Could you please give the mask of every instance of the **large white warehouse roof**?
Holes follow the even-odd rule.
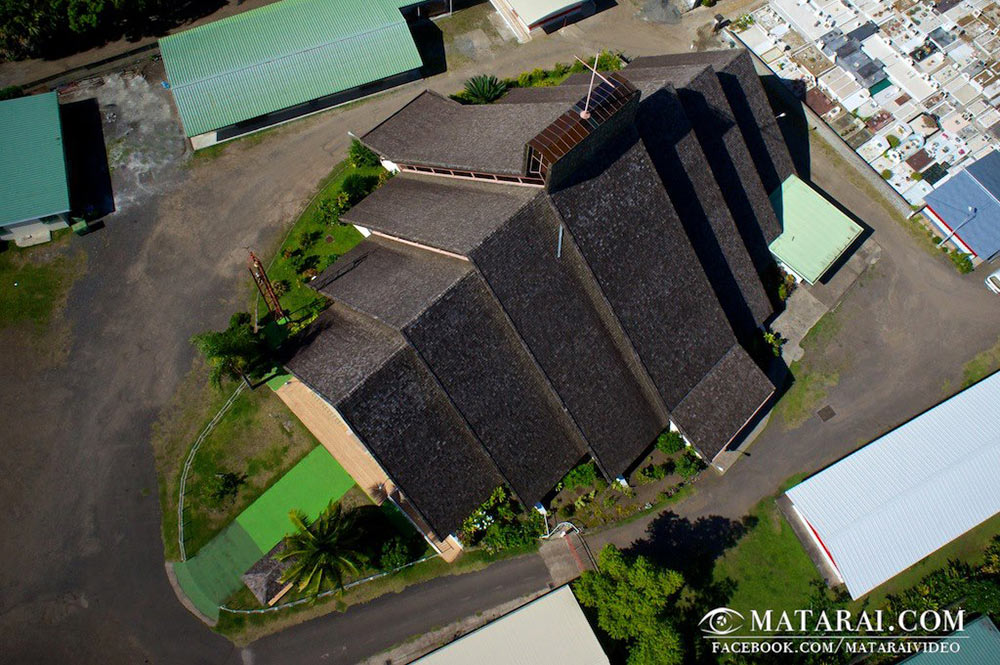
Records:
[[[843,579],[853,599],[858,598],[1000,511],[1000,372],[976,384],[876,440],[788,491],[787,495],[814,533]]]
[[[608,665],[609,661],[569,587],[565,586],[543,596],[416,661],[411,665],[549,665],[559,663],[578,665]]]

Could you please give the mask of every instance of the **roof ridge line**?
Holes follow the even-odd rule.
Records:
[[[324,42],[307,48],[285,53],[281,55],[247,65],[234,68],[208,76],[177,85],[173,85],[172,89],[182,89],[241,72],[285,60],[294,56],[314,51],[341,43],[355,40],[390,28],[396,27],[406,23],[400,14],[400,21],[384,24],[366,31],[353,34]]]
[[[681,399],[678,403],[679,407],[697,388],[722,362],[726,358],[732,353],[734,348],[738,347],[746,353],[739,341],[735,341],[729,348],[698,380],[695,384]],[[672,415],[674,409],[670,409]]]
[[[1000,199],[998,199],[996,195],[980,182],[976,175],[970,171],[968,167],[963,170],[968,173],[971,178],[999,207],[1000,205]],[[975,164],[969,165],[974,167]]]

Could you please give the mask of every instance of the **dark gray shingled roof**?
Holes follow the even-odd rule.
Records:
[[[550,384],[535,363],[479,274],[471,272],[403,332],[430,368],[521,500],[529,506],[539,501],[588,450],[573,422],[563,412]]]
[[[458,531],[463,520],[491,494],[503,481],[494,464],[472,434],[434,377],[412,349],[407,347],[397,353],[377,371],[362,382],[355,391],[335,406],[376,459],[441,538]]]
[[[402,336],[367,316],[358,313],[343,305],[334,303],[313,322],[298,341],[294,355],[286,363],[286,368],[315,391],[334,404],[353,390],[405,345]]]
[[[537,188],[403,173],[393,178],[346,213],[343,218],[347,222],[417,243],[460,254],[466,254],[498,226],[537,194]]]
[[[738,337],[745,338],[754,334],[765,313],[769,315],[770,309],[766,294],[721,192],[677,94],[670,84],[664,84],[655,92],[645,97],[639,111],[639,132],[692,244],[719,302]]]
[[[666,68],[640,68],[632,76],[671,84],[676,91],[690,121],[716,182],[730,212],[741,241],[718,239],[731,270],[736,277],[757,325],[774,313],[759,276],[773,265],[768,245],[782,230],[751,159],[742,135],[714,71],[705,66],[678,66]],[[729,234],[732,227],[725,223],[722,232]],[[718,235],[720,226],[713,224]]]
[[[586,438],[604,469],[613,475],[623,472],[649,445],[667,422],[652,406],[637,377],[634,361],[615,323],[601,313],[606,305],[596,290],[585,263],[567,233],[564,237],[561,259],[556,257],[560,219],[542,192],[470,255]]]
[[[672,420],[703,456],[710,460],[725,448],[775,391],[774,387],[740,345],[735,345],[699,383],[672,413]]]
[[[736,341],[649,157],[634,128],[630,128],[589,159],[577,160],[573,152],[556,165],[573,173],[580,182],[550,194],[555,206],[565,221],[668,408],[674,408]]]
[[[744,49],[727,50],[642,57],[631,62],[626,69],[694,64],[710,64],[715,69],[766,191],[771,194],[790,175],[795,173],[795,167],[779,126],[748,51]]]
[[[421,165],[498,174],[517,175],[525,172],[526,143],[567,109],[564,103],[536,104],[513,112],[512,107],[505,105],[463,105],[430,91],[426,91],[361,138],[362,142],[376,152],[397,163]]]
[[[374,235],[367,238],[341,257],[309,285],[335,301],[343,303],[358,311],[365,313],[397,329],[414,319],[440,298],[442,294],[472,269],[471,264],[467,261]]]
[[[285,585],[280,583],[280,576],[293,564],[292,560],[280,561],[275,557],[285,549],[284,540],[275,546],[242,575],[243,582],[262,605],[267,605],[269,601],[277,595]]]

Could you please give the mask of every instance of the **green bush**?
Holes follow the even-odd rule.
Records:
[[[886,138],[889,145],[891,149],[899,146],[901,142],[899,138],[894,135],[889,134]]]
[[[362,144],[356,138],[351,141],[348,153],[349,160],[352,165],[357,168],[368,167],[376,167],[380,165],[380,159],[377,154]]]
[[[360,173],[350,173],[344,180],[342,184],[342,193],[346,194],[347,202],[349,207],[355,205],[363,199],[377,187],[379,182],[378,177],[373,175],[364,175]]]
[[[693,453],[687,452],[677,460],[676,467],[677,473],[683,478],[688,479],[698,474],[706,465],[700,458]]]
[[[565,489],[570,490],[594,485],[598,477],[597,469],[593,461],[590,461],[575,467],[568,472],[561,482]]]
[[[460,98],[471,104],[488,104],[494,102],[505,94],[508,85],[495,76],[482,74],[467,79]],[[529,72],[525,74],[524,75],[530,76]]]
[[[245,484],[248,477],[246,473],[239,474],[232,472],[223,472],[215,474],[207,487],[210,497],[214,502],[221,503],[225,502],[232,503],[235,499],[241,486]]]
[[[910,175],[911,179],[915,181],[919,181],[923,179],[923,173],[919,172],[915,172]]]
[[[397,536],[383,543],[378,561],[379,568],[384,571],[393,570],[402,566],[410,562],[411,558],[409,548],[401,537]]]
[[[639,479],[642,484],[648,484],[663,479],[672,473],[675,467],[673,460],[669,460],[661,464],[651,464],[643,468],[639,472]]]
[[[482,545],[488,552],[493,553],[503,550],[526,547],[535,543],[537,537],[542,535],[540,516],[534,511],[526,512],[504,486],[499,486],[486,501],[463,522],[460,532],[460,540],[469,545]]]
[[[662,452],[669,455],[680,451],[684,449],[686,445],[680,433],[668,430],[660,434],[657,439],[655,447]]]
[[[23,88],[17,85],[13,85],[0,88],[0,101],[14,99],[24,96]]]
[[[891,179],[893,175],[892,171],[888,169],[884,169],[880,174],[883,179],[887,180]]]
[[[961,274],[966,274],[972,272],[974,268],[970,257],[966,254],[954,249],[949,251],[949,258]]]

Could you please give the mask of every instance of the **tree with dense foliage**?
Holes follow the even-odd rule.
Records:
[[[32,57],[58,57],[122,38],[133,39],[148,35],[159,35],[184,22],[210,14],[226,3],[221,0],[193,0],[186,2],[170,2],[166,0],[0,0],[0,60],[17,60]]]
[[[317,594],[328,588],[342,589],[345,574],[357,574],[365,560],[362,550],[362,532],[358,525],[356,511],[345,512],[339,503],[333,502],[310,524],[302,511],[292,511],[288,516],[297,530],[284,538],[284,550],[276,556],[279,561],[291,560],[291,564],[281,577],[282,583],[293,583],[299,592]]]
[[[358,139],[352,139],[348,153],[349,160],[352,165],[357,168],[368,167],[376,167],[380,165],[381,161],[379,157],[376,153],[365,146]]]
[[[463,95],[465,100],[472,104],[488,104],[494,102],[505,94],[507,86],[503,81],[499,80],[496,76],[483,74],[471,77],[465,81]]]
[[[659,567],[643,556],[627,557],[613,545],[608,545],[598,554],[598,571],[586,571],[573,586],[575,595],[582,605],[596,610],[598,627],[611,638],[626,643],[628,650],[628,665],[675,665],[682,662],[684,656],[680,635],[670,617],[685,582],[680,573]]]
[[[247,313],[242,312],[232,315],[227,330],[221,331],[209,331],[194,336],[191,341],[205,357],[211,367],[210,380],[217,386],[221,386],[223,379],[241,379],[251,388],[251,377],[259,377],[268,367],[268,348],[262,333],[253,329],[251,316]]]

